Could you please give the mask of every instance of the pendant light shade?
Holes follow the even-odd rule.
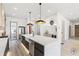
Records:
[[[28,23],[27,25],[34,25],[32,23]]]
[[[29,25],[31,25],[29,26],[33,25],[31,22],[31,12],[29,12],[29,17],[30,23],[26,24]]]
[[[41,19],[41,7],[42,3],[39,3],[40,9],[40,18],[37,22],[36,20],[36,24],[44,24],[46,22],[42,20]]]
[[[46,23],[46,22],[42,20],[38,20],[37,22],[36,20],[36,24],[42,24]]]

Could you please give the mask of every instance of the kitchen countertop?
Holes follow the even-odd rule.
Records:
[[[5,51],[8,39],[8,37],[6,38],[0,38],[0,56],[3,56]]]
[[[33,37],[32,35],[26,34],[21,35],[25,37],[27,38],[29,38],[25,40],[31,39],[29,40],[31,40],[36,42],[44,46],[45,46],[52,43],[57,41],[57,39],[55,38],[48,37],[44,36],[36,35]]]

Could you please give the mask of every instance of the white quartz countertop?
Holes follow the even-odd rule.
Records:
[[[7,43],[8,38],[0,38],[0,56],[3,56],[4,54]]]
[[[57,39],[55,38],[48,37],[44,36],[36,35],[33,37],[34,36],[27,34],[23,34],[25,35],[21,35],[23,36],[27,38],[29,38],[25,40],[31,39],[29,40],[31,40],[36,42],[44,46],[45,46],[52,43],[57,41]]]

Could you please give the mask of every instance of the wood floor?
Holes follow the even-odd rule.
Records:
[[[62,47],[62,55],[67,56],[79,56],[79,38],[77,38],[73,39],[75,38],[67,40],[63,46]]]
[[[7,56],[29,56],[29,52],[19,40],[11,40],[13,41],[9,41],[9,50],[7,54]]]

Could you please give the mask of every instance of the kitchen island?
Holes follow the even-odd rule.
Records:
[[[26,38],[24,39],[29,42],[29,53],[30,51],[31,55],[36,56],[60,56],[61,55],[60,51],[61,53],[61,47],[60,49],[61,45],[57,39],[55,38],[54,38],[43,36],[36,35],[34,36],[27,34],[21,35]],[[37,51],[36,52],[36,50],[37,50]]]
[[[9,48],[9,41],[8,37],[4,38],[0,38],[0,56],[5,56]]]

